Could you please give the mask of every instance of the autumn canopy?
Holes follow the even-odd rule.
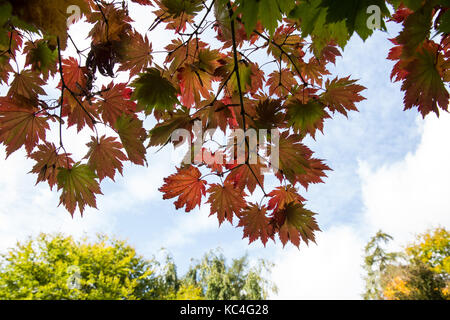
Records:
[[[22,148],[35,163],[31,172],[37,175],[37,182],[46,183],[60,191],[60,201],[73,216],[77,208],[82,215],[87,206],[96,207],[96,196],[101,194],[100,182],[123,173],[124,162],[129,161],[137,165],[152,165],[146,154],[150,147],[160,148],[174,142],[171,134],[179,128],[190,132],[192,145],[201,141],[200,153],[188,154],[193,164],[179,164],[175,173],[167,177],[160,189],[165,199],[174,199],[176,208],[188,212],[203,204],[209,204],[211,212],[220,222],[234,223],[251,242],[259,240],[264,244],[278,237],[283,244],[315,241],[314,232],[320,230],[312,212],[307,209],[299,188],[322,182],[330,168],[304,144],[305,137],[313,137],[324,130],[324,121],[337,113],[345,115],[357,109],[357,103],[365,99],[361,93],[366,89],[349,76],[338,78],[327,69],[341,54],[351,36],[355,34],[365,40],[377,29],[385,30],[387,20],[400,24],[403,30],[392,40],[392,48],[387,59],[396,62],[390,78],[401,83],[404,94],[404,109],[416,109],[424,116],[447,111],[449,99],[450,21],[450,0],[353,0],[343,1],[321,0],[262,0],[258,1],[190,0],[131,0],[154,14],[154,21],[144,35],[132,28],[127,1],[75,0],[20,0],[10,1],[0,0],[0,83],[9,89],[0,99],[0,141],[5,147],[7,157]],[[234,129],[266,130],[266,135],[258,135],[257,150],[246,149],[244,162],[238,163],[234,146],[242,142],[249,147],[249,140],[212,144],[194,133],[194,123],[200,123],[203,131],[214,129],[226,136]],[[64,143],[63,131],[72,126],[79,131],[90,130],[91,138],[85,142],[89,150],[83,159],[72,158],[70,145]],[[90,49],[80,48],[70,35],[68,24],[80,19],[90,23]],[[162,28],[173,39],[163,52],[154,52],[151,41],[153,33]],[[265,187],[263,169],[273,166],[280,185],[271,190]],[[279,133],[279,160],[276,166],[263,151],[274,147],[273,130]],[[222,164],[205,161],[205,155],[220,155],[226,159]],[[44,86],[57,83],[58,96],[48,94]],[[125,83],[118,82],[115,77],[124,72],[129,80]],[[147,118],[156,119],[155,127],[143,126]],[[155,54],[164,55],[164,64],[155,64]],[[56,131],[57,141],[48,140],[51,131]],[[99,134],[99,128],[108,128],[108,134]],[[249,160],[256,155],[256,163]]]

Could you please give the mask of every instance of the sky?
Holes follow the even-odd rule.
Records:
[[[358,104],[359,112],[351,113],[348,118],[338,115],[325,121],[324,135],[318,134],[316,140],[310,139],[306,142],[333,170],[323,184],[311,186],[308,190],[299,189],[300,193],[308,199],[307,208],[318,213],[317,218],[322,231],[317,234],[317,244],[301,245],[299,249],[290,245],[283,248],[281,243],[269,243],[265,249],[259,242],[248,245],[248,240],[242,238],[242,230],[225,223],[219,228],[217,219],[208,217],[210,208],[206,205],[189,213],[175,210],[172,200],[163,200],[158,188],[163,185],[163,178],[174,172],[176,163],[173,150],[169,147],[159,152],[152,150],[148,156],[149,167],[126,166],[123,177],[117,177],[116,182],[106,181],[102,183],[103,196],[98,197],[98,210],[88,209],[82,219],[78,214],[73,218],[62,207],[58,207],[59,195],[43,184],[35,186],[36,175],[28,174],[33,165],[22,150],[5,159],[4,146],[0,147],[0,251],[4,251],[19,241],[42,232],[60,232],[77,236],[105,233],[127,240],[139,253],[149,257],[160,254],[162,247],[172,254],[181,273],[187,269],[192,258],[199,259],[208,251],[219,248],[229,260],[247,254],[252,262],[264,257],[275,264],[271,278],[278,287],[278,293],[270,295],[272,299],[360,299],[364,289],[363,274],[363,249],[368,239],[381,229],[395,237],[390,249],[398,250],[418,234],[436,226],[450,227],[450,165],[450,143],[450,117],[447,113],[422,119],[417,110],[403,111],[403,94],[398,83],[392,83],[389,76],[394,63],[385,59],[392,44],[387,39],[395,37],[398,31],[395,25],[388,24],[388,32],[377,32],[365,42],[354,36],[332,70],[333,75],[350,76],[368,89],[362,93],[368,99]],[[140,31],[146,30],[153,20],[149,9],[143,9],[133,5],[129,13],[136,21],[135,27]],[[72,152],[84,156],[82,143],[87,139],[76,135],[76,130],[64,134],[65,144],[79,145]],[[155,49],[164,47],[170,37],[163,31],[157,30],[149,35]]]

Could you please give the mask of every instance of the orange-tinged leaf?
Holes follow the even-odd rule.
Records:
[[[330,111],[334,112],[336,111],[341,113],[346,116],[348,111],[358,111],[354,103],[366,100],[359,93],[367,88],[360,85],[355,84],[357,80],[350,80],[350,77],[346,77],[340,79],[336,78],[332,80],[327,80],[325,84],[326,90],[321,96],[322,102],[327,105]]]
[[[238,227],[243,227],[243,238],[249,238],[249,244],[259,239],[265,246],[270,237],[273,241],[273,228],[267,215],[267,209],[264,207],[260,208],[257,204],[251,204],[241,212],[239,224]]]
[[[68,57],[70,58],[62,60],[63,65],[62,66],[64,80],[65,84],[70,90],[76,94],[80,94],[86,89],[88,78],[87,73],[88,75],[88,69],[85,67],[81,67],[76,59],[72,57]]]
[[[425,43],[417,53],[416,58],[407,65],[405,69],[408,73],[402,86],[402,90],[405,91],[405,109],[410,109],[416,105],[424,118],[429,112],[434,112],[439,116],[439,107],[444,110],[448,111],[449,98],[449,94],[443,80],[444,74],[446,70],[444,56],[438,51],[439,46],[432,41]]]
[[[112,81],[107,87],[103,87],[102,93],[101,95],[102,99],[98,105],[98,109],[101,115],[103,120],[108,123],[112,126],[116,123],[117,119],[124,114],[131,114],[135,109],[135,104],[131,100],[127,98],[126,91],[126,83],[114,84]]]
[[[269,76],[266,84],[269,88],[269,95],[276,95],[281,98],[281,97],[285,97],[290,94],[293,90],[293,86],[299,85],[297,81],[294,77],[294,75],[292,71],[288,69],[283,69],[281,73],[277,70],[273,71]]]
[[[122,60],[118,71],[129,71],[130,75],[130,78],[136,75],[150,65],[152,61],[152,46],[149,41],[146,35],[143,37],[139,32],[134,32],[130,35],[130,39],[126,41],[125,50],[125,56]]]
[[[239,216],[242,209],[246,206],[246,202],[243,198],[247,195],[240,190],[235,188],[233,184],[225,182],[223,186],[218,184],[212,184],[207,191],[210,195],[207,202],[211,204],[211,215],[217,214],[218,221],[221,225],[226,219],[232,224],[234,215]]]
[[[114,181],[116,169],[121,175],[123,172],[123,166],[122,162],[127,160],[126,155],[121,151],[122,147],[121,143],[116,141],[116,138],[103,136],[99,140],[95,137],[90,137],[93,139],[86,145],[90,148],[84,159],[89,159],[88,164],[96,173],[101,182],[104,178],[109,177]]]
[[[201,173],[198,168],[191,166],[179,168],[176,173],[164,179],[165,184],[158,190],[164,194],[163,199],[170,199],[175,197],[179,197],[174,203],[177,209],[185,207],[186,212],[193,210],[196,206],[200,207],[201,199],[206,193],[206,181],[201,179]]]
[[[59,168],[68,168],[72,166],[74,162],[69,155],[65,153],[59,154],[57,149],[53,143],[47,142],[38,146],[38,150],[34,152],[29,157],[37,162],[36,163],[30,172],[33,173],[38,174],[38,176],[36,184],[40,182],[47,181],[51,189],[57,182],[57,175],[59,171]]]
[[[42,79],[38,77],[36,73],[34,73],[30,70],[23,70],[22,72],[16,73],[14,79],[11,84],[10,88],[7,96],[15,100],[24,101],[22,100],[30,101],[30,103],[35,104],[37,101],[39,95],[45,95],[46,93],[42,87],[45,83]],[[33,104],[28,107],[32,108]]]
[[[296,203],[289,203],[283,210],[275,212],[273,219],[278,229],[279,237],[284,247],[289,241],[296,246],[299,247],[301,240],[307,244],[311,241],[315,242],[315,231],[321,231],[314,217],[315,213],[312,212],[304,208],[302,204]]]
[[[25,108],[16,107],[10,108],[0,106],[0,140],[6,147],[7,157],[14,152],[23,146],[25,146],[26,151],[29,155],[39,142],[40,139],[45,141],[46,131],[49,127],[46,117],[40,116],[36,114],[36,110]]]
[[[62,190],[60,198],[60,204],[63,204],[69,212],[73,215],[78,205],[79,209],[82,216],[86,205],[97,209],[95,194],[102,194],[100,188],[99,184],[96,179],[97,177],[90,167],[81,163],[76,163],[72,168],[59,168],[59,171],[57,175],[58,186],[58,190]]]
[[[253,193],[259,184],[264,185],[264,176],[263,172],[266,167],[262,164],[259,160],[257,164],[250,164],[248,165],[244,164],[236,166],[228,175],[225,181],[228,182],[233,183],[236,188],[243,190],[247,187],[251,194]]]
[[[298,193],[295,187],[291,185],[287,185],[286,187],[278,187],[267,195],[271,197],[268,203],[268,210],[272,210],[276,211],[284,209],[286,205],[292,202],[298,203],[302,203],[306,200],[300,195]]]

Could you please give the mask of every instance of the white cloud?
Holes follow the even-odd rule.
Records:
[[[370,227],[371,232],[381,229],[391,234],[400,242],[411,240],[414,234],[423,232],[428,228],[435,227],[439,225],[450,227],[450,145],[447,140],[450,135],[450,114],[441,114],[439,119],[435,116],[429,116],[424,124],[422,139],[416,151],[407,155],[404,159],[398,162],[386,165],[376,170],[371,169],[369,163],[361,162],[359,171],[362,182],[362,196],[365,207],[364,220],[365,224]]]
[[[275,299],[358,299],[363,288],[361,273],[362,251],[364,244],[353,228],[346,226],[337,226],[317,235],[317,245],[301,246],[299,250],[295,248],[286,249],[280,253],[275,261],[276,265],[272,274],[272,280],[277,284],[279,292]]]
[[[435,116],[430,116],[424,121],[418,121],[418,128],[422,133],[422,139],[416,151],[408,154],[400,161],[388,164],[378,169],[371,169],[369,162],[360,161],[359,171],[363,204],[363,213],[355,226],[344,225],[333,227],[318,234],[317,245],[279,252],[272,279],[279,285],[279,294],[273,298],[290,299],[360,299],[363,288],[362,270],[363,256],[363,248],[369,237],[380,229],[392,235],[395,240],[391,249],[398,249],[403,245],[413,240],[415,235],[433,227],[440,226],[450,227],[450,144],[444,143],[450,136],[450,114],[442,114],[438,120]]]

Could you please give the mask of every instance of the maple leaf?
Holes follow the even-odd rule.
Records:
[[[210,96],[210,91],[212,88],[212,82],[214,78],[214,73],[219,64],[219,54],[217,50],[201,49],[197,49],[197,59],[190,63],[184,63],[184,65],[179,67],[177,71],[177,78],[180,82],[181,102],[187,107],[191,107],[196,104],[200,103],[202,97],[206,98]]]
[[[36,110],[18,107],[6,107],[0,104],[0,140],[6,147],[7,158],[8,156],[23,146],[25,146],[26,152],[30,154],[41,138],[45,142],[46,130],[50,128],[47,122],[47,118],[39,115]]]
[[[124,83],[114,84],[112,81],[107,87],[103,86],[101,95],[102,99],[98,102],[98,110],[101,115],[103,120],[108,123],[112,126],[116,123],[117,119],[124,114],[133,114],[136,106],[133,102],[126,98],[125,90],[127,85]]]
[[[252,120],[253,123],[256,129],[263,129],[270,130],[282,126],[285,122],[285,115],[281,112],[282,108],[279,100],[266,99],[259,102],[255,109],[255,115]]]
[[[288,69],[283,69],[281,72],[277,71],[273,71],[269,76],[266,85],[269,86],[269,95],[276,95],[281,98],[286,96],[290,94],[294,86],[298,85],[297,81],[294,77],[294,75],[292,71]]]
[[[262,187],[264,184],[264,175],[263,173],[266,166],[259,161],[257,164],[244,164],[235,166],[232,170],[228,175],[225,182],[233,183],[236,188],[243,190],[247,187],[247,188],[251,194],[255,191],[257,185],[261,184]]]
[[[31,173],[38,174],[36,185],[40,182],[47,181],[51,189],[57,182],[57,175],[59,171],[59,168],[69,168],[73,165],[74,161],[70,157],[70,155],[65,153],[59,154],[57,149],[54,144],[49,142],[45,142],[45,143],[38,146],[38,150],[32,153],[29,157],[37,162],[32,168]]]
[[[93,41],[93,45],[99,45],[110,44],[123,41],[124,38],[132,28],[130,24],[133,21],[124,7],[117,7],[112,3],[106,3],[100,4],[96,3],[96,8],[99,11],[95,11],[88,15],[88,22],[95,24],[89,34]]]
[[[303,197],[299,195],[295,187],[291,185],[287,185],[286,187],[278,187],[267,195],[270,197],[267,208],[270,210],[278,211],[284,209],[286,205],[292,202],[297,203],[302,203],[306,201]]]
[[[177,31],[185,30],[187,22],[192,22],[195,15],[203,8],[201,0],[155,0],[156,6],[160,9],[156,11],[155,10],[154,14],[164,20],[167,24],[167,29],[173,29]]]
[[[283,210],[277,211],[274,213],[272,222],[275,224],[278,231],[279,237],[284,247],[287,243],[289,241],[296,246],[299,247],[301,239],[307,244],[311,241],[315,242],[315,231],[321,231],[314,216],[316,214],[304,208],[302,204],[294,202],[291,202],[285,206]]]
[[[182,129],[190,130],[192,126],[191,121],[192,120],[189,114],[188,109],[180,109],[175,113],[168,119],[156,125],[150,132],[150,141],[149,146],[155,146],[166,145],[171,139],[173,132],[177,129]]]
[[[111,178],[114,181],[116,169],[121,174],[123,174],[123,166],[122,162],[127,160],[126,155],[121,150],[123,145],[115,140],[117,138],[102,136],[99,140],[95,137],[91,137],[92,140],[86,145],[90,148],[84,159],[89,159],[88,164],[91,169],[95,171],[100,181],[107,177]]]
[[[195,166],[189,166],[182,168],[177,168],[177,173],[174,174],[164,179],[165,184],[158,190],[163,193],[163,199],[170,199],[178,196],[178,200],[174,203],[176,208],[179,209],[186,205],[185,211],[189,212],[194,209],[198,205],[200,208],[201,199],[206,193],[206,181],[201,179],[201,172]]]
[[[300,183],[307,190],[310,184],[314,184],[323,183],[323,178],[327,177],[325,171],[331,171],[331,168],[325,164],[321,159],[310,158],[308,161],[308,166],[303,173],[297,174],[294,181]]]
[[[89,103],[89,101],[87,100],[76,99],[70,94],[64,97],[65,99],[62,108],[62,117],[67,117],[67,123],[68,127],[76,125],[77,127],[77,132],[80,132],[86,126],[94,130],[95,123],[94,122],[98,116],[98,112],[97,105]]]
[[[73,217],[77,205],[82,216],[86,205],[97,209],[95,194],[102,194],[100,188],[99,184],[96,180],[97,177],[89,166],[77,163],[70,168],[59,168],[57,176],[58,187],[58,191],[61,190],[60,205],[63,204]]]
[[[439,116],[439,107],[444,110],[448,111],[449,94],[443,81],[445,67],[444,58],[438,50],[438,45],[433,42],[426,42],[417,54],[415,59],[408,64],[405,69],[408,73],[402,86],[402,90],[405,91],[405,110],[410,109],[414,106],[418,106],[419,110],[424,118],[429,112],[434,112]]]
[[[386,27],[383,18],[390,15],[389,9],[387,8],[385,0],[349,0],[345,1],[321,0],[321,7],[326,8],[327,14],[326,19],[327,23],[335,23],[344,21],[347,28],[347,32],[351,36],[355,31],[364,41],[375,31],[369,27],[367,22],[371,14],[367,10],[371,5],[375,5],[379,8],[381,16],[380,19],[380,28],[386,31]]]
[[[147,134],[143,126],[143,122],[137,118],[130,116],[125,115],[118,118],[115,126],[122,142],[122,144],[127,153],[129,160],[134,163],[140,165],[144,165],[145,159],[146,150],[144,146],[143,141],[147,138]]]
[[[355,84],[357,80],[350,80],[350,77],[347,77],[339,79],[337,77],[331,81],[327,80],[325,84],[326,91],[320,95],[321,101],[326,104],[330,111],[334,112],[336,111],[341,113],[347,117],[347,111],[358,111],[354,103],[366,100],[359,93],[367,88],[360,85]]]
[[[407,57],[413,55],[418,47],[421,47],[425,40],[429,38],[432,21],[432,10],[433,10],[431,2],[428,3],[418,10],[414,12],[407,17],[404,22],[404,28],[396,39],[399,44],[403,46],[402,54]]]
[[[154,68],[149,68],[136,79],[131,85],[135,89],[132,95],[132,99],[137,101],[139,105],[138,110],[143,109],[147,115],[151,114],[153,110],[164,111],[173,110],[176,104],[180,104],[177,98],[177,91],[169,80],[164,77],[158,69]]]
[[[287,106],[288,110],[287,112],[288,124],[293,127],[294,131],[303,135],[310,134],[314,139],[315,137],[316,130],[323,132],[323,123],[326,118],[331,118],[328,113],[324,110],[324,106],[319,101],[311,99],[308,103],[304,104],[297,100],[291,103]]]
[[[57,56],[57,49],[50,49],[47,42],[43,40],[39,40],[35,42],[27,42],[22,53],[26,54],[26,59],[25,66],[31,65],[31,70],[36,71],[42,74],[45,81],[51,76],[49,75],[54,76],[57,70],[56,66]]]
[[[32,6],[29,1],[11,1],[13,12],[22,22],[23,20],[22,26],[26,29],[34,32],[37,30],[41,31],[44,35],[47,35],[60,38],[61,46],[62,51],[66,48],[68,35],[67,34],[67,8],[73,5],[77,6],[83,14],[89,11],[89,10],[86,0],[61,0],[57,1],[39,0],[33,0]]]
[[[46,93],[42,87],[45,83],[38,75],[30,70],[23,70],[22,72],[16,73],[12,82],[7,96],[13,99],[18,101],[29,102],[28,105],[31,108],[37,104],[39,95],[46,95]]]
[[[259,239],[265,246],[270,237],[273,241],[273,228],[267,215],[267,210],[264,206],[260,208],[257,204],[250,203],[240,214],[238,227],[243,227],[243,238],[249,238],[249,244]]]
[[[296,184],[296,177],[301,174],[304,174],[309,167],[309,159],[311,158],[312,152],[308,147],[301,143],[302,137],[296,134],[289,135],[289,132],[284,132],[280,135],[279,144],[279,162],[278,167],[273,168],[278,172],[276,174],[281,180],[283,176],[293,184]]]
[[[81,67],[76,59],[72,57],[67,58],[69,59],[62,59],[62,66],[64,81],[65,85],[73,92],[80,95],[87,86],[88,76],[87,78],[88,73],[88,69],[85,67]]]
[[[225,219],[232,223],[234,215],[239,216],[242,209],[246,206],[246,202],[244,198],[246,194],[235,188],[233,184],[226,181],[223,186],[219,184],[212,184],[207,191],[210,195],[207,202],[211,204],[211,215],[217,214],[219,225],[223,223]]]
[[[199,114],[202,120],[203,126],[207,129],[215,129],[220,128],[224,133],[228,125],[228,119],[233,118],[232,113],[230,109],[224,102],[215,100],[212,104],[208,101],[206,101],[202,104],[200,106]]]
[[[149,41],[146,35],[144,37],[139,33],[133,32],[130,36],[125,42],[124,47],[126,48],[118,71],[129,71],[130,78],[138,74],[152,63],[152,46]]]

